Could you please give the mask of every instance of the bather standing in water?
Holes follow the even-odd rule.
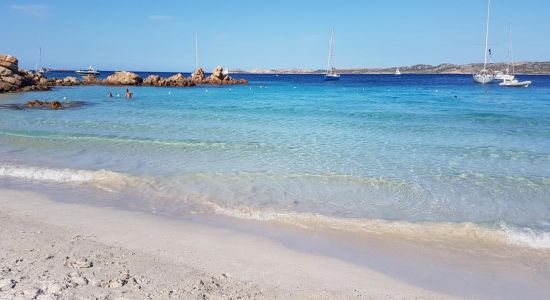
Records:
[[[131,97],[132,99],[133,94],[127,87],[126,90],[126,96],[125,94],[126,98],[130,99]]]

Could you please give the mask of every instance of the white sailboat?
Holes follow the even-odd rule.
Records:
[[[499,84],[500,86],[511,87],[527,87],[533,82],[529,81],[518,81],[515,77],[515,72],[513,60],[512,55],[512,28],[510,23],[509,36],[509,47],[508,51],[509,57],[509,65],[507,69],[511,68],[511,74],[504,74],[509,76],[505,78],[502,80],[504,81]]]
[[[42,64],[42,51],[40,46],[39,51],[39,62],[35,67],[36,72],[41,73],[45,73],[51,71],[51,69],[43,67]]]
[[[396,68],[395,75],[398,76],[402,74],[399,69],[400,68]]]
[[[199,69],[199,62],[198,45],[198,33],[196,33],[195,38],[195,70],[191,75],[191,77],[193,77],[195,76],[195,72]]]
[[[509,37],[508,54],[508,63],[504,72],[499,71],[495,73],[495,80],[505,81],[509,81],[514,80],[515,77],[513,73],[512,53],[511,44],[512,46],[511,35],[511,23],[510,25]]]
[[[332,29],[330,38],[330,42],[328,58],[328,63],[326,72],[325,77],[325,81],[336,81],[340,79],[340,74],[336,73],[335,69],[333,66],[333,61],[332,63],[333,55],[333,48],[334,30]]]
[[[487,66],[488,44],[489,26],[490,22],[491,0],[488,0],[488,7],[486,25],[485,45],[484,54],[484,64],[483,69],[473,75],[473,78],[475,82],[483,84],[491,83],[494,79],[494,75],[488,69],[487,71]]]

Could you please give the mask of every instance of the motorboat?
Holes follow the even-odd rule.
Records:
[[[82,75],[98,75],[101,73],[91,66],[86,70],[84,70],[80,69],[75,71],[77,74]]]
[[[530,84],[531,86],[532,81],[519,81],[516,79],[512,79],[510,80],[505,80],[499,84],[500,86],[509,87],[529,87]]]
[[[507,87],[528,87],[530,86],[532,82],[530,81],[520,81],[515,78],[515,70],[512,53],[512,27],[510,23],[509,36],[509,47],[508,51],[509,59],[509,65],[506,70],[509,71],[511,67],[511,73],[509,74],[503,74],[504,80],[498,85],[502,86]]]

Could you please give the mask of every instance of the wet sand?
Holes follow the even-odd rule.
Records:
[[[269,238],[234,230],[136,212],[100,207],[55,202],[40,194],[11,190],[0,190],[0,232],[2,239],[0,246],[0,264],[1,268],[0,295],[2,299],[18,297],[109,298],[205,298],[209,299],[242,298],[302,298],[431,299],[452,299],[450,295],[415,286],[364,266],[337,258],[300,251]]]

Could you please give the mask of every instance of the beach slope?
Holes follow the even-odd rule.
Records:
[[[302,298],[433,299],[452,298],[447,295],[415,287],[372,270],[327,257],[313,255],[289,249],[274,241],[262,237],[180,220],[169,219],[137,212],[50,201],[46,196],[35,193],[0,189],[0,268],[0,298],[5,299],[16,297],[33,298],[39,296],[71,298],[155,298],[196,298],[207,299],[234,298]]]

